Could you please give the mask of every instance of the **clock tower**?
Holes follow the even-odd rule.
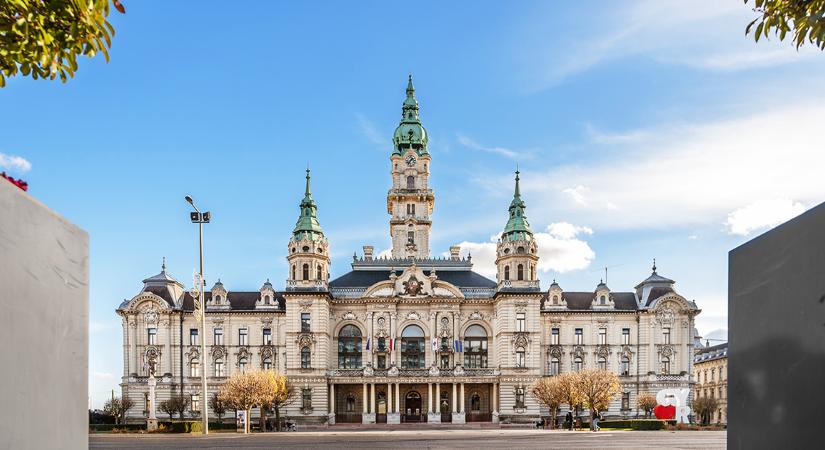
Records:
[[[391,157],[391,166],[392,184],[387,197],[387,211],[391,215],[390,226],[393,258],[408,258],[425,259],[430,257],[429,240],[434,202],[433,192],[428,183],[431,156],[428,151],[428,138],[427,133],[420,120],[418,103],[414,95],[415,92],[410,74],[406,91],[406,98],[403,103],[401,120],[393,136],[393,151]]]

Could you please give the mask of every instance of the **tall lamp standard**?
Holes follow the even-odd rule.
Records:
[[[201,364],[201,409],[203,434],[208,435],[208,406],[206,372],[206,360],[205,339],[206,339],[204,291],[205,287],[205,281],[203,273],[203,223],[209,223],[211,216],[209,211],[201,213],[194,203],[192,197],[187,195],[184,199],[196,210],[190,213],[191,222],[199,224],[199,260],[200,264],[198,288],[198,298],[195,305],[195,313],[200,316],[200,333],[201,357],[203,364]]]

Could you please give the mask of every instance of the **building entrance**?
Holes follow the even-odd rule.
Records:
[[[445,391],[440,393],[439,405],[442,423],[448,423],[452,421],[451,406],[448,392]]]
[[[376,420],[376,423],[387,423],[387,397],[386,392],[380,390],[377,394]]]
[[[421,422],[421,405],[422,407],[421,397],[419,393],[415,391],[410,391],[405,395],[404,410],[404,422]]]

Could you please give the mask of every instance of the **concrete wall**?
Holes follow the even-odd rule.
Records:
[[[10,183],[0,179],[0,312],[0,398],[3,406],[0,410],[0,449],[88,449],[88,235]]]
[[[729,351],[728,448],[740,449],[820,447],[822,442],[821,413],[825,398],[825,280],[825,203],[731,251],[729,255]]]

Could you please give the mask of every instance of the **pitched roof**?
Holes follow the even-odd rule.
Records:
[[[260,292],[256,291],[247,292],[243,291],[231,291],[227,293],[227,299],[230,305],[230,310],[235,311],[254,311],[256,302],[260,297]],[[189,292],[185,292],[183,300],[183,311],[194,311],[194,300]],[[274,298],[278,305],[277,311],[285,311],[285,300],[282,292],[276,292]],[[212,296],[211,292],[204,292],[205,301],[209,302]]]
[[[673,289],[669,288],[656,287],[651,289],[647,299],[646,305],[644,306],[649,307],[653,302],[653,301],[669,293],[675,292]]]
[[[359,270],[353,270],[333,280],[329,284],[330,288],[345,288],[368,287],[376,283],[389,280],[389,271]],[[496,287],[496,282],[485,277],[471,270],[463,270],[459,271],[436,271],[437,279],[454,285],[460,288],[492,288]],[[400,275],[404,270],[396,270],[396,275]],[[429,275],[430,271],[424,270],[425,275]]]
[[[592,292],[563,292],[562,297],[567,304],[567,309],[572,310],[591,310],[592,301],[596,295]],[[631,292],[612,292],[610,295],[614,303],[614,310],[633,311],[638,310],[635,294]]]
[[[158,296],[168,303],[170,307],[175,307],[175,299],[173,299],[169,289],[163,286],[148,286],[142,290],[145,292],[149,292]]]
[[[701,348],[694,356],[694,363],[698,363],[703,362],[725,358],[727,357],[728,349],[728,343],[720,344],[708,347]]]

